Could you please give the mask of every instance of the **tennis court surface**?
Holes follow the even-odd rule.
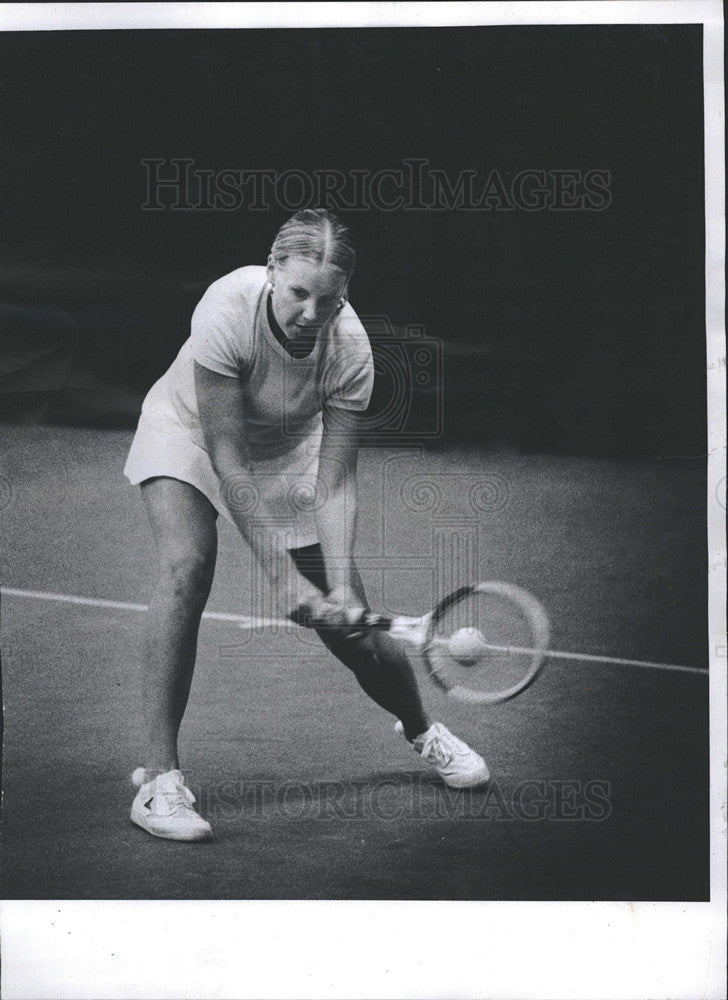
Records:
[[[210,844],[188,845],[156,840],[129,824],[130,773],[139,763],[140,610],[120,605],[145,605],[154,574],[154,554],[139,495],[120,474],[132,432],[44,427],[0,427],[0,513],[3,525],[2,620],[5,714],[3,895],[8,898],[169,898],[697,900],[708,899],[708,679],[680,673],[550,660],[539,682],[514,701],[487,709],[457,705],[437,692],[418,670],[430,712],[484,754],[493,780],[484,790],[462,793],[444,789],[393,731],[393,721],[367,700],[352,678],[309,634],[242,631],[234,622],[209,617],[202,624],[196,676],[181,735],[182,767],[216,835]],[[707,667],[704,461],[696,459],[627,461],[472,451],[363,450],[358,557],[373,608],[421,615],[452,586],[475,579],[509,579],[536,594],[551,614],[553,648]],[[208,611],[248,616],[260,587],[244,545],[229,524],[221,524],[218,569]]]

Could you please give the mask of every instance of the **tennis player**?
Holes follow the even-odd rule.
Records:
[[[124,472],[132,484],[139,484],[159,553],[159,575],[145,622],[143,694],[147,740],[146,761],[132,776],[138,791],[131,810],[132,821],[154,836],[189,841],[209,839],[212,828],[193,808],[195,801],[178,766],[177,735],[189,695],[201,616],[211,588],[216,560],[218,513],[238,527],[261,567],[276,614],[311,621],[325,645],[352,672],[367,695],[401,722],[405,737],[450,787],[465,788],[482,784],[489,776],[483,759],[439,723],[431,724],[424,712],[410,662],[398,643],[382,632],[358,633],[341,627],[347,613],[368,603],[353,556],[356,516],[357,416],[368,407],[373,381],[373,361],[367,334],[346,297],[356,257],[350,232],[334,214],[321,208],[299,211],[280,228],[265,266],[245,266],[211,284],[194,311],[190,334],[172,365],[147,394]]]

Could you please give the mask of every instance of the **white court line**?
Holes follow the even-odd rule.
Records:
[[[143,612],[148,611],[148,606],[144,605],[53,593],[0,587],[0,595],[60,602],[86,606]],[[548,657],[663,670],[708,675],[708,670],[692,666],[633,660],[598,655],[549,650],[544,650],[543,655]],[[206,619],[234,623],[246,628],[263,628],[273,626],[285,626],[296,627],[292,622],[276,619],[263,619],[255,617],[205,611],[202,616]],[[531,654],[538,651],[531,648],[488,645],[490,649],[511,653],[526,653]]]
[[[53,601],[78,605],[105,608],[117,610],[144,612],[148,610],[148,605],[121,602],[48,592],[32,591],[12,588],[0,587],[0,595],[40,600]],[[255,621],[249,616],[245,616],[205,611],[201,617],[208,619],[235,623],[250,627],[250,623]]]
[[[531,647],[498,645],[490,643],[484,643],[484,648],[492,652],[501,652],[510,655],[532,655],[537,654],[545,658],[590,662],[621,666],[632,666],[640,668],[674,671],[708,676],[708,669],[684,665],[621,658],[594,654],[578,653]],[[252,617],[240,627],[249,628],[272,626],[279,626],[290,624],[284,620],[272,619],[256,619]],[[438,637],[436,641],[438,645],[447,645],[447,640]]]

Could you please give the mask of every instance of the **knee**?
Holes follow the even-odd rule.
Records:
[[[161,571],[162,586],[176,600],[195,604],[204,603],[209,595],[214,573],[214,558],[196,551],[180,551],[167,554],[162,560]]]

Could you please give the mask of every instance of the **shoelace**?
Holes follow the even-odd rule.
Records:
[[[150,802],[155,798],[161,798],[164,802],[168,810],[166,814],[171,815],[177,813],[180,809],[189,811],[196,800],[191,791],[184,785],[178,785],[173,788],[160,790],[156,791],[149,801]]]
[[[422,750],[422,756],[435,762],[441,765],[446,765],[451,762],[454,754],[454,748],[448,747],[440,734],[434,734],[427,743],[424,744]]]

